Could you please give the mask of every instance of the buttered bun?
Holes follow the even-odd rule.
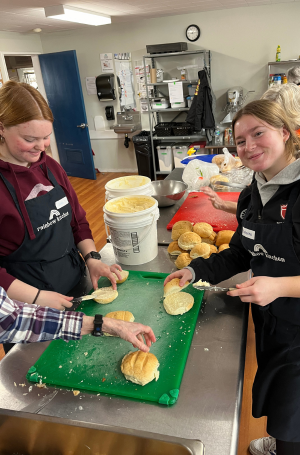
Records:
[[[180,279],[179,278],[175,278],[170,281],[164,286],[164,297],[168,297],[167,296],[181,291],[186,287],[189,285],[189,281],[186,281],[186,282],[182,288],[179,284],[180,283]]]
[[[179,315],[183,314],[187,312],[193,307],[194,303],[194,298],[191,294],[184,292],[178,292],[170,295],[165,298],[163,304],[165,309],[168,314],[173,315]]]
[[[193,232],[188,232],[183,234],[179,237],[178,242],[179,247],[183,249],[184,250],[191,250],[196,244],[201,243],[201,237],[197,234]]]
[[[117,290],[113,290],[112,286],[108,287],[105,287],[98,289],[92,293],[93,299],[94,300],[98,303],[102,304],[106,304],[110,303],[118,297],[118,292]]]
[[[190,257],[193,259],[200,257],[204,258],[205,259],[209,257],[211,252],[209,244],[205,243],[199,243],[201,244],[197,244],[190,252]]]
[[[175,262],[176,267],[179,269],[181,269],[188,266],[192,260],[192,259],[189,254],[190,253],[181,253],[177,258]]]
[[[193,226],[191,222],[187,221],[177,221],[173,226],[171,236],[172,240],[178,240],[181,235],[187,232],[192,232]]]
[[[223,231],[219,231],[216,238],[215,245],[219,247],[220,245],[225,244],[229,244],[232,237],[235,231],[229,230],[221,230]]]
[[[128,311],[115,311],[107,314],[104,316],[107,318],[115,319],[130,322],[134,322],[135,319],[132,313]],[[104,334],[106,336],[116,336],[106,333],[105,331]]]
[[[154,354],[150,353],[146,353],[139,350],[137,351],[128,353],[123,359],[121,365],[121,370],[124,375],[126,379],[136,384],[143,386],[150,382],[154,379],[157,381],[159,377],[159,372],[158,370],[159,364],[158,360]]]
[[[129,275],[129,271],[122,270],[121,273],[119,270],[119,272],[121,275],[122,279],[120,281],[118,278],[116,274],[114,272],[113,275],[114,275],[116,279],[116,283],[119,284],[120,284],[126,281]]]
[[[184,250],[180,248],[177,241],[174,241],[170,243],[167,249],[168,253],[173,256],[177,256],[182,253],[184,252]]]
[[[213,232],[213,228],[210,224],[203,222],[197,222],[193,227],[193,232],[194,232],[200,236],[202,238],[207,238],[211,236]]]

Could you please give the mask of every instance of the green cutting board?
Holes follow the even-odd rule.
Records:
[[[151,352],[156,355],[160,364],[159,369],[160,375],[158,381],[152,381],[143,387],[126,380],[120,369],[122,358],[130,351],[136,350],[131,344],[119,338],[105,336],[97,338],[90,335],[84,336],[81,340],[66,342],[62,340],[52,341],[48,347],[27,374],[27,380],[34,382],[39,382],[41,378],[43,383],[70,388],[129,397],[140,400],[154,401],[169,405],[175,403],[178,397],[180,385],[203,297],[203,292],[197,291],[190,285],[184,291],[193,295],[195,302],[193,308],[183,315],[173,316],[166,313],[163,306],[163,283],[167,274],[150,272],[130,271],[128,279],[118,286],[118,298],[108,305],[100,305],[92,300],[83,302],[76,311],[81,311],[90,316],[100,313],[104,316],[111,311],[124,310],[131,311],[135,317],[135,321],[151,326],[155,334],[157,341],[151,346]],[[105,287],[111,284],[107,278],[103,277],[99,281],[99,287]]]

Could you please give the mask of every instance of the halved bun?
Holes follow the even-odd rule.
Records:
[[[188,232],[183,234],[179,237],[178,242],[179,247],[183,249],[184,250],[191,250],[196,244],[201,243],[201,237],[197,234],[193,232]]]
[[[200,240],[204,243],[206,243],[212,245],[215,243],[216,238],[217,234],[214,232],[210,235],[211,236],[207,238],[203,238]]]
[[[116,274],[114,272],[113,275],[114,275],[116,279],[116,283],[119,284],[120,284],[126,281],[129,275],[129,271],[123,270],[120,273],[122,278],[123,279],[119,280]]]
[[[192,260],[192,259],[189,254],[190,253],[181,253],[177,258],[175,262],[176,267],[179,269],[181,269],[188,266]]]
[[[164,297],[165,297],[174,293],[180,292],[181,291],[190,284],[187,280],[183,287],[179,286],[180,280],[179,278],[175,278],[170,281],[164,286]]]
[[[111,312],[105,315],[106,318],[110,318],[125,321],[130,322],[134,322],[135,319],[132,313],[128,311],[113,311],[115,312]],[[113,336],[115,335],[111,335],[105,332],[103,332],[105,336]]]
[[[184,250],[180,248],[177,241],[174,241],[170,243],[167,250],[169,254],[173,256],[177,256],[182,253],[184,252]]]
[[[221,245],[220,246],[218,252],[220,252],[226,249],[230,248],[229,244],[223,244]]]
[[[172,240],[177,240],[183,233],[188,232],[192,232],[192,230],[193,226],[191,222],[187,221],[177,221],[173,226],[171,236]]]
[[[193,232],[194,232],[200,236],[202,238],[207,238],[211,236],[213,232],[213,228],[210,224],[203,222],[197,222],[193,227]]]
[[[98,303],[102,304],[106,304],[110,303],[118,297],[118,292],[117,290],[113,290],[112,286],[108,287],[105,287],[95,290],[92,295],[94,300]]]
[[[210,246],[206,243],[199,243],[201,244],[197,244],[190,252],[190,257],[193,259],[200,257],[204,258],[205,259],[209,257],[210,253]]]
[[[163,304],[166,312],[171,315],[176,315],[183,314],[190,310],[193,306],[194,302],[194,298],[191,294],[184,292],[178,292],[170,295],[165,298]]]
[[[143,386],[148,383],[155,379],[156,381],[159,377],[159,372],[158,370],[159,364],[158,360],[154,354],[150,353],[146,353],[139,350],[137,351],[128,353],[123,359],[121,365],[121,370],[124,375],[126,379],[132,382]]]
[[[229,230],[223,230],[218,232],[215,243],[216,246],[219,246],[223,244],[229,244],[232,237],[235,231]]]

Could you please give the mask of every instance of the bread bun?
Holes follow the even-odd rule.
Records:
[[[177,293],[169,295],[164,299],[163,304],[166,312],[171,315],[179,315],[183,314],[187,312],[193,307],[194,303],[194,298],[191,294],[184,292],[177,292]]]
[[[210,248],[209,244],[205,243],[199,243],[201,244],[197,244],[190,252],[190,257],[193,259],[200,257],[204,258],[205,259],[209,257],[211,252],[210,253]]]
[[[177,241],[174,241],[170,243],[167,250],[169,254],[173,256],[177,256],[182,253],[184,252],[184,250],[180,248]]]
[[[220,170],[221,168],[221,167],[225,158],[225,155],[224,154],[220,154],[215,156],[212,158],[212,163],[216,164],[219,168]]]
[[[210,237],[210,236],[213,232],[213,228],[210,224],[203,222],[197,222],[193,227],[193,231],[201,237],[206,238]]]
[[[232,237],[234,233],[234,231],[230,230],[223,230],[218,232],[215,243],[216,246],[219,246],[223,244],[229,244]]]
[[[221,245],[220,246],[218,252],[220,252],[226,249],[230,248],[229,244],[223,244]]]
[[[159,372],[158,370],[159,364],[158,360],[154,354],[150,353],[146,353],[139,350],[137,351],[128,353],[122,360],[121,366],[121,370],[124,375],[126,379],[132,382],[143,386],[150,382],[155,378],[156,382],[159,377]]]
[[[212,245],[215,243],[216,238],[217,234],[214,232],[213,232],[210,237],[206,238],[203,238],[201,239],[203,243],[206,243]]]
[[[121,275],[122,279],[120,281],[118,278],[116,274],[114,272],[113,275],[114,275],[116,279],[116,283],[119,284],[120,284],[126,281],[129,275],[129,271],[121,270],[123,271],[119,272]]]
[[[110,303],[118,297],[118,292],[117,290],[113,290],[112,286],[108,287],[105,287],[95,290],[92,295],[94,300],[98,303],[102,304],[106,304]]]
[[[187,251],[187,250],[191,250],[196,244],[201,243],[201,237],[197,234],[193,232],[186,232],[179,237],[178,242],[179,247]]]
[[[115,312],[111,312],[105,315],[106,318],[110,318],[125,321],[130,322],[134,322],[135,319],[132,313],[128,311],[113,311]],[[108,333],[104,332],[102,333],[106,336],[115,336],[117,335],[112,335]]]
[[[218,174],[213,176],[210,178],[210,182],[213,186],[214,185],[216,181],[226,182],[228,183],[229,181],[228,177],[225,176],[220,174]]]
[[[218,251],[216,246],[214,245],[209,245],[210,249],[210,255],[214,253],[217,253]]]
[[[179,269],[181,269],[188,266],[192,260],[192,259],[189,254],[190,253],[181,253],[177,258],[175,262],[176,267]]]
[[[178,240],[179,237],[186,232],[192,232],[192,230],[193,226],[191,222],[187,221],[177,221],[173,226],[171,236],[172,240]]]
[[[168,297],[167,296],[181,291],[190,284],[189,281],[186,282],[182,288],[179,284],[180,283],[180,279],[179,278],[175,278],[170,281],[164,286],[164,297]]]

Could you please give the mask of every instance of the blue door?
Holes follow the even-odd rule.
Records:
[[[77,58],[75,50],[45,54],[39,56],[40,63],[45,89],[50,107],[54,116],[54,128],[61,165],[69,176],[79,177],[89,179],[96,179],[95,170],[90,140],[79,72]]]

